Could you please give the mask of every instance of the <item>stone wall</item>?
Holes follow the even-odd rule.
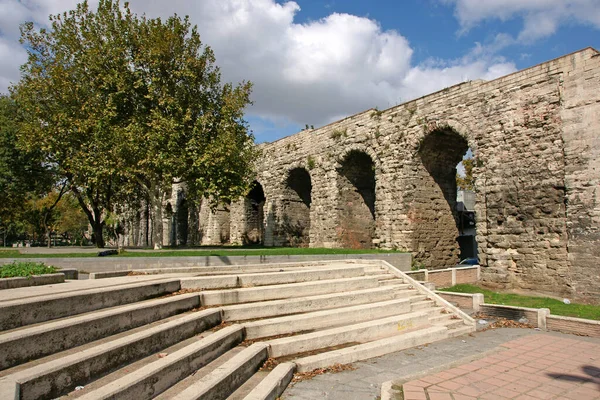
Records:
[[[455,167],[469,147],[475,155],[477,234],[483,282],[492,286],[525,288],[597,299],[600,295],[597,285],[600,268],[598,248],[600,209],[596,199],[600,169],[600,137],[595,129],[600,111],[600,58],[594,49],[586,49],[489,82],[475,81],[467,82],[383,111],[369,110],[315,130],[308,130],[262,146],[263,154],[257,177],[266,192],[266,235],[273,235],[273,243],[283,243],[275,226],[285,218],[286,208],[281,206],[286,176],[293,168],[306,168],[312,180],[309,245],[315,247],[365,246],[408,250],[428,268],[443,268],[456,264],[459,255],[455,206]],[[356,186],[348,176],[346,162],[352,153],[372,161],[372,166],[357,168],[364,174],[371,168],[374,175],[373,203],[364,196],[365,188]],[[370,220],[361,208],[370,210]],[[365,182],[365,176],[355,181]]]
[[[451,266],[458,262],[455,166],[470,147],[475,157],[476,227],[483,282],[491,286],[532,289],[600,301],[600,242],[600,205],[597,200],[600,177],[600,136],[597,129],[600,117],[600,56],[596,50],[589,48],[495,80],[466,82],[383,111],[371,109],[317,129],[312,129],[260,146],[263,154],[259,164],[256,178],[264,197],[251,195],[230,206],[230,242],[235,243],[257,242],[267,245],[307,245],[313,247],[372,247],[409,250],[426,268],[437,269]],[[307,174],[309,184],[299,185],[289,178],[296,173]]]

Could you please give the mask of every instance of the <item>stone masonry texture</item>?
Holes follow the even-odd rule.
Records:
[[[588,48],[494,80],[466,82],[385,110],[372,109],[316,129],[309,129],[271,143],[259,145],[262,155],[258,163],[255,187],[246,198],[214,211],[201,206],[179,207],[173,203],[172,210],[192,210],[201,217],[189,215],[188,227],[200,227],[200,232],[165,233],[173,242],[200,236],[203,244],[240,243],[261,243],[267,246],[343,247],[396,249],[410,251],[418,262],[429,269],[449,268],[459,261],[456,203],[456,165],[470,148],[475,158],[476,226],[482,282],[493,287],[529,289],[600,302],[600,126],[600,53]],[[173,226],[186,218],[170,217]]]

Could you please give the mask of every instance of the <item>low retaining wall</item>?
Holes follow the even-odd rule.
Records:
[[[145,269],[161,269],[206,266],[246,265],[255,264],[268,264],[346,260],[382,260],[387,262],[402,271],[409,271],[411,267],[412,255],[408,253],[374,253],[371,254],[288,255],[264,256],[228,256],[172,257],[116,257],[58,258],[0,259],[0,265],[16,261],[29,261],[40,262],[62,268],[74,268],[80,271],[95,272],[140,270]]]
[[[499,317],[517,321],[524,317],[533,327],[549,331],[555,331],[583,336],[596,337],[600,337],[600,321],[571,317],[552,315],[549,309],[543,308],[540,309],[492,304],[485,304],[483,294],[468,294],[440,291],[435,292],[449,302],[457,304],[460,308],[469,309],[488,315]]]
[[[585,319],[570,317],[551,315],[546,316],[546,325],[548,330],[557,331],[565,333],[570,333],[585,336],[600,337],[600,321],[589,320]]]
[[[406,272],[410,277],[418,281],[431,282],[437,287],[450,287],[458,284],[475,283],[479,281],[480,273],[480,266],[471,266],[454,268],[450,268],[438,270],[428,270],[424,269]]]
[[[484,298],[483,294],[470,294],[449,292],[439,291],[435,292],[445,299],[450,302],[458,305],[458,307],[465,309],[471,309],[476,312],[480,311],[480,305],[484,303]]]
[[[0,290],[18,288],[32,286],[36,286],[60,283],[63,283],[65,280],[65,274],[61,273],[54,273],[56,274],[33,275],[29,277],[0,278]]]

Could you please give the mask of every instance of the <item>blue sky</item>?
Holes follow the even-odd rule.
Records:
[[[271,141],[295,133],[307,124],[317,127],[372,107],[385,108],[466,80],[495,78],[589,46],[600,48],[600,0],[343,0],[298,0],[294,1],[266,0],[130,0],[132,11],[152,17],[166,17],[175,13],[186,15],[197,25],[204,42],[213,48],[226,81],[250,80],[254,83],[253,104],[247,111],[247,118],[258,142]],[[19,79],[19,65],[25,61],[25,51],[18,43],[18,25],[28,19],[43,27],[48,16],[74,8],[78,0],[0,0],[0,92],[6,92],[9,85]],[[98,0],[90,0],[94,8]]]

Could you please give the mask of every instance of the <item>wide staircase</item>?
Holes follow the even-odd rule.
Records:
[[[34,293],[0,303],[0,399],[51,399],[61,397],[72,399],[276,399],[296,373],[370,358],[474,331],[474,321],[433,293],[385,262],[356,261],[247,266],[203,267],[181,270],[181,276],[154,275],[148,280],[130,283],[124,278],[101,279],[102,286],[62,291]]]

